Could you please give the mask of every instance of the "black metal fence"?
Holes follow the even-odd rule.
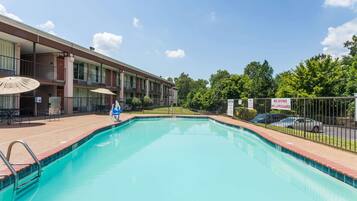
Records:
[[[324,144],[350,151],[357,152],[357,132],[356,105],[356,97],[321,97],[319,98],[300,98],[282,99],[260,98],[252,99],[234,100],[234,117],[261,126],[274,130]]]
[[[0,123],[20,119],[27,117],[47,117],[51,115],[51,107],[50,98],[47,94],[44,98],[43,96],[37,101],[35,96],[31,95],[18,94],[16,95],[0,95]],[[109,113],[112,105],[117,99],[113,96],[103,95],[99,95],[95,97],[58,97],[59,101],[59,106],[58,110],[59,115],[85,113]],[[144,103],[143,97],[139,97],[140,103],[135,105],[132,98],[126,97],[128,98],[118,100],[124,111],[130,111],[134,110],[139,111],[144,111],[144,109],[151,109],[159,107],[168,106],[169,104],[169,99],[167,98],[162,99],[158,98],[151,98],[152,102],[148,104]]]

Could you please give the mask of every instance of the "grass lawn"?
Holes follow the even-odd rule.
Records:
[[[325,144],[342,149],[349,150],[347,151],[357,152],[357,144],[356,140],[351,140],[340,137],[333,136],[329,136],[329,135],[324,133],[320,133],[306,132],[305,137],[304,135],[304,131],[295,129],[276,126],[271,125],[267,124],[267,125],[259,123],[260,124],[256,124],[256,125],[270,129],[280,132],[295,136],[301,137],[311,141],[313,141]]]
[[[128,113],[133,114],[168,114],[185,115],[196,115],[200,113],[196,112],[190,110],[186,108],[180,107],[157,107],[159,108],[147,109],[139,111],[132,111]]]

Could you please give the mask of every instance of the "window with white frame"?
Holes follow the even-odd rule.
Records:
[[[79,80],[84,80],[85,78],[84,73],[85,75],[84,64],[82,63],[74,63],[73,65],[74,79]]]
[[[5,70],[15,71],[15,67],[16,63],[15,58],[15,44],[11,42],[4,40],[0,39],[0,69]]]

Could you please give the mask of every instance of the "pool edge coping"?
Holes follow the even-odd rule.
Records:
[[[204,115],[178,115],[173,117],[184,118],[206,118],[231,127],[243,129],[249,131],[253,134],[261,139],[266,143],[284,153],[286,153],[295,158],[298,159],[328,175],[333,177],[357,189],[357,171],[345,167],[337,163],[316,155],[292,145],[274,138],[273,138],[257,128],[256,129],[248,128],[244,126],[230,123],[218,118],[220,116]],[[97,128],[78,136],[50,150],[44,152],[38,155],[38,159],[39,159],[43,168],[58,160],[87,142],[88,141],[101,132],[116,127],[123,125],[136,119],[147,118],[174,118],[170,115],[134,115],[120,122],[117,122],[112,124]],[[25,166],[20,166],[15,168],[20,179],[21,179],[33,173],[37,170],[35,163],[29,160],[29,164]],[[0,192],[14,183],[14,178],[9,171],[0,170],[4,177],[0,179]]]
[[[335,178],[357,189],[357,171],[351,169],[332,161],[302,149],[272,137],[268,135],[263,131],[259,130],[260,126],[251,125],[257,128],[254,129],[245,127],[246,126],[238,125],[226,122],[223,120],[210,116],[208,118],[223,124],[229,126],[246,130],[250,132],[261,139],[266,143],[284,153],[286,153],[295,158],[302,161],[326,174]],[[267,132],[271,131],[268,128]],[[335,149],[332,146],[331,149]],[[316,142],[308,141],[314,143]]]

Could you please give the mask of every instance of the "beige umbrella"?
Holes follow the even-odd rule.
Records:
[[[98,89],[90,90],[92,92],[103,94],[112,95],[116,95],[116,94],[109,90],[105,88],[96,88]]]
[[[37,80],[25,77],[15,76],[13,77],[8,77],[0,78],[0,95],[4,95],[17,94],[26,92],[31,91],[39,87],[41,85],[40,84]]]

